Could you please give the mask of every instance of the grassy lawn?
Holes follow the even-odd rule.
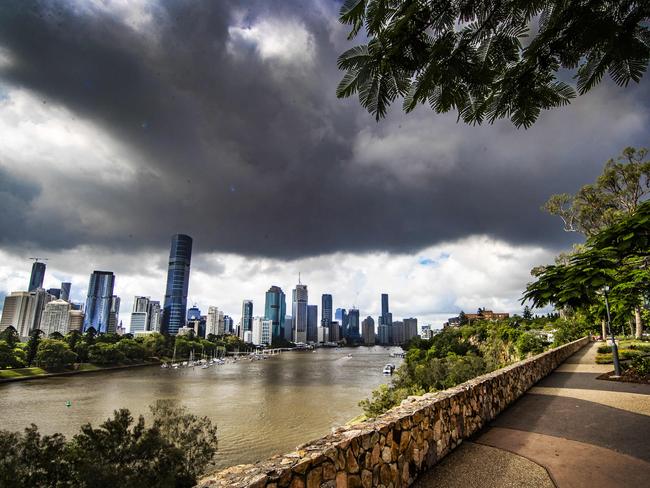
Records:
[[[623,361],[632,359],[636,357],[645,356],[650,356],[650,342],[644,341],[626,339],[618,342],[619,359]],[[598,353],[596,356],[596,364],[609,364],[613,363],[612,355],[610,346],[600,346],[598,349]]]
[[[16,369],[0,370],[0,379],[8,378],[25,377],[37,376],[42,375],[48,373],[41,368],[32,367],[30,368],[22,368]]]

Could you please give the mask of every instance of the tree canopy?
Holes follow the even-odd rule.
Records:
[[[427,103],[437,114],[457,110],[459,120],[473,125],[508,117],[516,127],[530,127],[542,111],[568,104],[578,94],[585,94],[598,84],[606,73],[619,87],[640,81],[650,60],[650,3],[642,0],[578,0],[569,2],[546,0],[429,0],[345,0],[340,11],[340,22],[352,27],[348,39],[353,39],[364,29],[368,42],[347,50],[338,58],[338,67],[346,72],[337,89],[337,96],[342,98],[358,94],[360,104],[379,120],[386,115],[390,105],[399,97],[403,98],[403,109],[410,113],[418,104]],[[574,73],[575,86],[565,82],[558,74],[563,69]]]

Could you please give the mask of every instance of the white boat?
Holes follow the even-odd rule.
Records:
[[[394,373],[395,365],[391,364],[386,364],[383,370],[383,374],[387,375],[391,375]]]

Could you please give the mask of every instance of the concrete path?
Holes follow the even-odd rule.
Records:
[[[505,411],[471,442],[467,442],[451,454],[439,465],[416,482],[416,488],[467,486],[494,488],[505,486],[547,486],[547,481],[561,488],[639,487],[650,486],[650,385],[623,383],[596,379],[599,375],[612,370],[611,366],[595,365],[595,354],[599,343],[592,343],[575,354]],[[458,485],[456,481],[461,472],[466,481],[464,485]],[[543,469],[546,479],[535,469],[531,465]],[[487,447],[497,450],[499,454],[483,451]]]

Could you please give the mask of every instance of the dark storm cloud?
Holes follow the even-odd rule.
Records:
[[[405,118],[397,106],[389,119],[377,125],[352,101],[335,100],[334,91],[340,75],[335,66],[336,55],[347,46],[344,32],[332,32],[336,8],[323,1],[321,9],[302,1],[172,1],[153,4],[146,12],[152,18],[134,30],[115,15],[84,2],[31,2],[20,0],[0,3],[0,46],[9,52],[11,63],[0,71],[0,81],[36,92],[46,103],[61,104],[128,146],[139,165],[136,180],[116,186],[99,181],[71,190],[79,203],[105,218],[73,226],[53,225],[44,232],[43,221],[14,218],[1,238],[6,247],[21,241],[43,247],[88,244],[128,247],[167,246],[169,235],[180,231],[194,235],[197,251],[219,251],[289,258],[339,251],[410,251],[445,240],[483,232],[512,242],[558,246],[568,242],[557,221],[541,214],[539,208],[550,193],[575,190],[598,174],[600,163],[627,145],[645,143],[643,131],[620,137],[595,133],[586,140],[558,140],[582,121],[570,116],[573,106],[525,133],[505,124],[479,128],[457,127],[451,117],[437,117],[425,110]],[[421,121],[423,145],[442,130],[459,132],[464,138],[445,154],[431,154],[431,164],[408,178],[415,164],[408,154],[378,163],[360,164],[359,141],[361,132],[386,141],[413,127],[413,121]],[[228,28],[251,28],[266,20],[305,27],[312,37],[313,60],[263,59],[253,40],[239,37]],[[27,183],[12,182],[12,209],[33,205],[33,193],[24,194]],[[648,84],[629,90],[647,114]]]

